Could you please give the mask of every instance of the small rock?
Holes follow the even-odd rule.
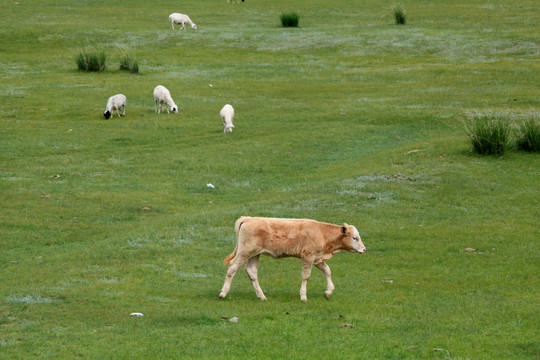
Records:
[[[340,324],[339,328],[353,328],[353,325],[348,323],[342,323],[344,324]]]
[[[150,207],[146,206],[142,208],[143,211],[147,211],[151,210]]]
[[[228,320],[230,321],[228,322],[237,323],[239,322],[239,318],[238,317],[234,317]]]
[[[137,312],[134,312],[129,315],[131,316],[135,316],[140,317],[145,316],[141,313]]]
[[[52,195],[48,194],[44,195],[41,195],[40,198],[44,198],[48,199],[52,198]]]
[[[476,251],[476,249],[468,247],[468,248],[463,249],[467,252],[472,252]]]

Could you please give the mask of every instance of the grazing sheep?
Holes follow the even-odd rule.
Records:
[[[234,128],[234,126],[232,122],[234,117],[234,109],[230,104],[226,104],[220,111],[220,115],[222,119],[224,127],[224,133],[228,132],[232,132],[232,128]]]
[[[122,109],[123,111],[122,116],[125,116],[125,114],[126,96],[122,94],[117,94],[115,95],[110,97],[108,100],[104,114],[104,118],[108,119],[112,116],[114,115],[112,113],[115,109],[119,118],[120,116],[119,110]]]
[[[159,114],[163,104],[169,114],[169,108],[174,113],[178,113],[178,108],[171,97],[169,90],[162,85],[158,85],[154,90],[154,94],[155,108],[156,112]]]
[[[192,29],[197,29],[197,28],[196,24],[191,21],[191,20],[188,15],[177,13],[173,13],[169,15],[169,19],[171,22],[171,26],[174,31],[174,24],[182,25],[182,29],[185,29],[185,23],[187,23],[191,25]]]

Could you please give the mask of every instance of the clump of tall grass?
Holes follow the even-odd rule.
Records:
[[[299,19],[299,14],[295,12],[291,12],[289,13],[282,13],[280,16],[281,23],[283,27],[298,27]]]
[[[521,123],[517,131],[516,140],[518,149],[530,152],[540,152],[540,121],[533,119],[528,119]]]
[[[131,73],[139,73],[138,60],[130,54],[127,50],[123,50],[123,53],[120,62],[120,70],[127,71]]]
[[[472,150],[478,154],[487,155],[495,154],[496,155],[503,155],[507,149],[510,138],[510,125],[507,119],[491,115],[480,115],[482,116],[477,116],[465,123],[465,126],[469,140],[472,146]]]
[[[396,4],[392,6],[392,12],[395,22],[395,24],[400,25],[404,25],[406,22],[406,18],[407,12],[404,7],[403,3],[399,4]]]
[[[77,66],[80,71],[93,72],[101,72],[105,70],[106,64],[106,55],[104,51],[80,49],[76,59]]]

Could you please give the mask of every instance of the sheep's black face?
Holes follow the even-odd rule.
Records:
[[[109,119],[111,116],[111,112],[107,110],[107,111],[104,112],[104,115],[105,119]]]

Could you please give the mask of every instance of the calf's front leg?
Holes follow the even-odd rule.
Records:
[[[312,259],[311,261],[303,258],[302,271],[302,280],[300,292],[301,301],[306,302],[307,302],[307,282],[310,276],[313,263]]]
[[[316,265],[323,273],[324,274],[327,281],[327,288],[324,294],[327,299],[330,297],[334,290],[334,285],[331,278],[331,271],[329,267],[325,262],[322,262]]]

